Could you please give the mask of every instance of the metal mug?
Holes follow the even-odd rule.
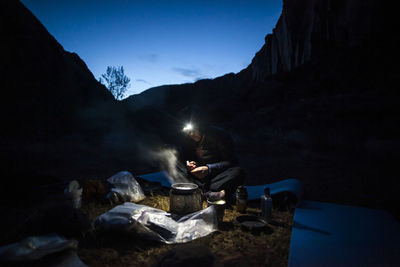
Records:
[[[212,204],[215,208],[217,217],[218,224],[219,222],[219,224],[224,221],[223,220],[224,214],[225,214],[226,202],[225,200],[218,200],[210,201],[212,200],[207,200],[207,207],[211,206]]]

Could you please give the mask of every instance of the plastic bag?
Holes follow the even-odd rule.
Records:
[[[110,190],[117,193],[123,198],[124,201],[130,201],[137,202],[143,200],[145,197],[144,193],[142,189],[139,184],[130,172],[126,171],[122,171],[118,173],[107,179],[108,182],[115,186],[116,187]]]
[[[95,219],[94,225],[97,230],[115,230],[138,234],[140,236],[146,239],[154,240],[169,244],[176,243],[184,243],[207,235],[217,230],[217,221],[215,207],[211,206],[205,209],[185,216],[177,219],[171,214],[161,210],[142,205],[127,202],[122,205],[117,206],[105,213]]]
[[[67,240],[63,237],[56,234],[48,234],[50,235],[36,236],[32,236],[25,239],[19,242],[11,244],[6,246],[0,247],[0,257],[1,261],[17,261],[36,260],[41,258],[47,255],[67,249],[76,249],[78,245],[78,241],[74,240]]]
[[[81,206],[82,193],[83,189],[81,188],[78,182],[79,181],[73,180],[68,185],[66,189],[65,187],[64,193],[65,197],[70,201],[72,206],[76,208],[80,208]]]

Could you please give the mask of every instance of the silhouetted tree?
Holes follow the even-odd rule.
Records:
[[[123,66],[116,67],[112,66],[108,66],[104,75],[103,73],[99,79],[100,83],[104,84],[117,100],[121,100],[124,95],[129,87],[130,87],[130,78],[125,75]]]

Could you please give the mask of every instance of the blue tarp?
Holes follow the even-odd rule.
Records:
[[[270,187],[270,191],[272,196],[279,193],[284,192],[289,192],[296,196],[297,197],[297,201],[301,201],[302,191],[303,190],[302,185],[299,180],[295,179],[286,179],[281,181],[269,184],[251,186],[247,186],[248,196],[249,200],[254,200],[260,198],[263,194],[264,196],[264,188],[266,187]]]
[[[170,188],[172,184],[172,182],[171,184],[172,179],[166,171],[159,171],[161,172],[156,172],[147,174],[139,175],[136,177],[142,178],[150,182],[153,182],[160,183],[162,186]]]
[[[382,210],[377,210],[359,207],[342,205],[319,202],[303,201],[300,206],[295,209],[294,220],[291,239],[289,261],[289,267],[319,266],[400,266],[400,225],[391,214]]]

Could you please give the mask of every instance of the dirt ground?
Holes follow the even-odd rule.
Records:
[[[169,250],[195,244],[207,246],[216,257],[219,266],[287,266],[288,262],[290,239],[294,212],[274,210],[273,219],[262,232],[254,232],[242,228],[240,224],[236,222],[236,217],[242,215],[233,206],[225,210],[223,221],[218,230],[210,235],[185,244],[179,244],[169,245],[140,240],[132,236],[90,232],[79,241],[78,255],[83,262],[91,266],[153,266]],[[169,197],[162,195],[151,195],[139,203],[167,211],[169,207]],[[87,214],[91,221],[114,206],[109,204],[102,204],[90,203],[83,206],[82,210]],[[257,202],[250,203],[246,213],[258,215],[259,211]]]
[[[83,201],[80,210],[68,209],[63,203],[63,191],[65,184],[55,186],[44,187],[40,190],[32,190],[37,193],[29,197],[30,201],[20,201],[16,198],[10,198],[8,202],[1,202],[0,209],[2,216],[0,223],[0,247],[22,240],[29,236],[36,236],[54,232],[62,235],[69,239],[74,239],[79,242],[76,252],[80,259],[89,266],[155,266],[164,255],[172,250],[176,250],[188,248],[205,247],[216,260],[214,266],[287,266],[288,260],[292,225],[294,212],[274,210],[273,219],[263,231],[256,232],[243,229],[236,219],[240,215],[249,214],[258,215],[260,211],[258,201],[248,203],[246,214],[239,213],[234,205],[226,209],[223,221],[219,226],[219,230],[205,237],[183,244],[177,244],[169,245],[141,239],[136,236],[123,233],[110,233],[98,232],[89,225],[97,217],[117,205],[105,201],[104,195],[108,190],[95,191],[104,197]],[[138,203],[167,211],[169,210],[169,201],[168,190],[148,193],[145,199]],[[19,262],[11,264],[10,266],[48,266],[46,258],[33,262]],[[8,266],[1,263],[0,266]]]

